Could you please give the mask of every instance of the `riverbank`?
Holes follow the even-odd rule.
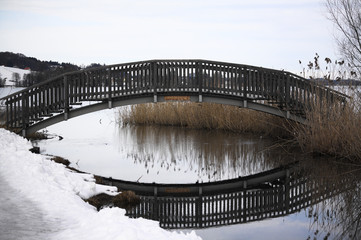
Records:
[[[32,153],[28,151],[32,146],[30,142],[19,136],[4,129],[0,129],[0,173],[9,186],[16,190],[21,198],[25,198],[35,204],[41,211],[46,222],[56,222],[57,228],[55,232],[51,234],[50,239],[127,239],[200,239],[193,233],[187,234],[165,231],[159,227],[158,222],[141,219],[130,219],[125,216],[125,210],[118,208],[104,208],[98,212],[94,207],[82,200],[92,196],[101,193],[115,194],[117,190],[113,187],[103,186],[95,183],[94,175],[88,174],[79,174],[68,169],[64,166],[48,160],[49,157]]]

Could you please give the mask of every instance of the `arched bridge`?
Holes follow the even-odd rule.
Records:
[[[113,65],[67,73],[41,83],[32,86],[4,98],[7,112],[6,124],[10,128],[21,128],[23,135],[29,134],[51,125],[67,119],[103,109],[127,105],[153,102],[176,101],[210,102],[237,106],[256,110],[287,118],[301,123],[305,123],[305,111],[312,102],[325,100],[329,101],[344,101],[346,96],[334,90],[315,84],[308,80],[288,72],[245,65],[204,60],[153,60]],[[91,102],[86,106],[79,106],[85,102]]]

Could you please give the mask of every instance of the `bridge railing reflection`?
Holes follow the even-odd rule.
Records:
[[[300,211],[300,210],[340,193],[344,188],[336,188],[327,184],[317,183],[295,172],[285,171],[285,175],[276,180],[278,181],[260,183],[256,186],[248,187],[245,180],[242,187],[238,190],[232,189],[225,192],[203,194],[200,187],[198,195],[187,196],[187,194],[176,194],[165,196],[160,196],[156,194],[152,196],[141,196],[141,204],[131,209],[127,210],[127,216],[134,218],[141,217],[159,221],[161,227],[169,229],[196,228],[204,228],[218,226],[244,223],[283,216]],[[345,188],[348,184],[342,184]]]

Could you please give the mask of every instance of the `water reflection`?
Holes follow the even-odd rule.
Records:
[[[310,220],[312,229],[314,230],[316,237],[318,233],[323,232],[328,237],[339,239],[361,239],[361,165],[353,163],[345,162],[345,160],[335,159],[331,159],[323,157],[303,162],[301,166],[303,171],[307,171],[308,175],[308,182],[317,186],[317,190],[320,194],[324,191],[335,193],[339,192],[339,194],[332,194],[332,197],[323,199],[321,203],[308,208],[308,217]]]
[[[275,147],[275,141],[270,139],[264,139],[259,136],[242,135],[220,131],[207,131],[170,127],[144,126],[127,126],[129,127],[119,129],[119,140],[127,142],[127,156],[133,159],[134,163],[143,165],[148,174],[155,168],[158,172],[162,170],[183,173],[193,172],[197,174],[197,181],[204,182],[229,179],[261,172],[278,166],[279,162],[286,158],[299,159],[304,156],[292,154],[292,156],[282,149]]]
[[[251,176],[236,179],[229,181],[201,184],[166,185],[156,184],[142,185],[143,190],[142,203],[138,206],[127,211],[127,215],[131,217],[141,217],[159,221],[161,227],[169,229],[180,229],[189,228],[194,229],[245,223],[288,215],[305,209],[310,222],[310,227],[313,233],[309,237],[314,238],[360,239],[361,204],[360,197],[360,166],[340,164],[329,159],[325,160],[319,158],[307,161],[299,162],[286,168],[278,168]],[[119,184],[120,188],[127,186]],[[144,189],[149,189],[148,193]],[[149,193],[154,193],[151,197]]]

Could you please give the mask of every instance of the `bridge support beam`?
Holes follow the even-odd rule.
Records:
[[[201,103],[202,103],[203,100],[202,95],[199,95],[198,102]]]

